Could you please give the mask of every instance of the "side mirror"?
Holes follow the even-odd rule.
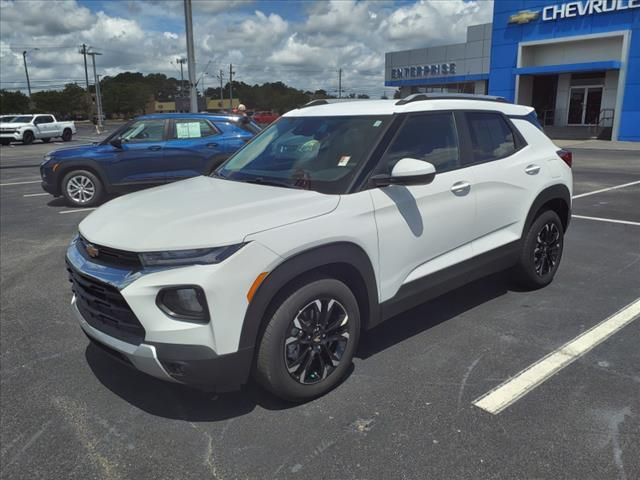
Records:
[[[399,185],[423,185],[431,183],[435,177],[436,171],[434,165],[428,162],[411,158],[403,158],[396,163],[392,170],[391,175],[382,174],[371,177],[371,182],[378,187],[390,185],[394,184]]]
[[[114,137],[110,142],[110,144],[114,147],[118,149],[122,149],[122,141],[121,137]]]

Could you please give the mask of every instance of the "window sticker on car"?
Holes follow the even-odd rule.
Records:
[[[199,122],[185,122],[183,123],[176,123],[176,134],[177,138],[181,139],[190,138],[199,138],[202,136],[201,131],[201,127]]]
[[[340,157],[338,164],[338,166],[342,167],[347,166],[347,165],[351,158],[351,156],[344,156],[344,155]]]
[[[378,127],[383,123],[381,122],[383,121],[377,120],[373,123],[373,127]]]

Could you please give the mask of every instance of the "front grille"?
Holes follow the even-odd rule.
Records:
[[[67,263],[67,269],[72,285],[72,289],[76,296],[76,304],[83,317],[91,326],[108,335],[131,344],[138,345],[144,340],[145,330],[119,291],[114,287],[96,280],[80,273]]]
[[[94,261],[108,265],[121,266],[131,268],[141,268],[142,266],[140,259],[137,253],[125,251],[103,246],[94,244],[85,239],[84,237],[80,236],[78,244],[79,248],[87,255],[91,257]],[[90,245],[97,249],[97,256],[93,257],[87,251],[87,245]]]
[[[13,129],[0,129],[0,133],[11,134],[15,133],[17,131]]]

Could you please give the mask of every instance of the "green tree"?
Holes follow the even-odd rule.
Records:
[[[2,89],[0,92],[0,114],[23,113],[29,111],[29,98],[24,94],[18,91],[10,91]]]

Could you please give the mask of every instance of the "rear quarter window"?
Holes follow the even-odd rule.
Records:
[[[519,150],[519,138],[514,131],[501,114],[490,112],[467,112],[466,116],[471,139],[474,162],[486,162],[496,160],[507,157]]]

